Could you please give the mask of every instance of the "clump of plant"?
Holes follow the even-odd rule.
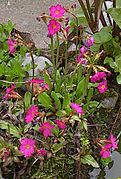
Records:
[[[84,44],[79,43],[78,33],[74,38],[76,41],[76,51],[71,64],[74,64],[74,68],[70,73],[69,66],[70,60],[68,57],[68,34],[71,27],[68,26],[66,14],[72,15],[78,21],[76,17],[70,9],[66,9],[59,4],[50,7],[50,15],[45,14],[40,17],[46,22],[48,30],[48,37],[51,41],[50,46],[52,62],[52,73],[49,73],[47,68],[43,70],[39,78],[37,78],[34,72],[34,60],[31,52],[33,67],[33,77],[25,83],[30,86],[30,91],[28,91],[24,94],[20,94],[16,90],[16,85],[14,84],[7,88],[1,104],[1,113],[0,128],[1,132],[0,143],[0,159],[3,176],[6,176],[6,171],[8,171],[8,175],[16,177],[16,173],[22,178],[28,177],[35,178],[75,178],[79,179],[85,175],[81,169],[80,171],[80,167],[87,164],[97,168],[100,166],[99,159],[102,158],[102,162],[107,164],[111,161],[110,157],[112,151],[118,148],[116,139],[112,133],[105,135],[98,129],[102,127],[100,123],[97,129],[97,125],[90,121],[90,117],[101,107],[100,103],[93,98],[94,95],[100,93],[102,96],[108,89],[108,77],[110,73],[107,69],[97,64],[103,51],[94,53],[91,49],[95,42],[93,36],[86,35],[82,37]],[[13,55],[16,53],[14,39],[8,41],[9,52]],[[63,40],[65,49],[62,57],[60,53],[61,39]],[[96,131],[94,137],[90,139],[90,126]],[[60,67],[61,61],[61,57],[64,63]],[[93,150],[97,150],[99,152],[94,152]],[[78,29],[78,22],[77,24],[77,31]]]

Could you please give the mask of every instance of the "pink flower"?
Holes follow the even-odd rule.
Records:
[[[45,83],[43,79],[32,79],[28,82],[31,83],[35,84],[34,87],[35,88],[37,88],[37,91],[39,86],[44,90],[49,90],[49,85],[46,83]],[[36,89],[35,90],[36,92]]]
[[[27,111],[25,118],[26,123],[30,123],[38,113],[38,107],[36,105],[32,105]]]
[[[46,152],[47,153],[45,149],[43,148],[39,150],[37,150],[37,155],[39,155],[46,156]]]
[[[24,157],[29,157],[34,154],[35,142],[35,140],[26,138],[22,138],[24,139],[20,140],[20,145],[21,143],[20,147],[20,151],[23,155],[24,153]]]
[[[98,72],[94,74],[91,78],[91,82],[95,82],[94,83],[101,80],[102,78],[103,80],[106,76],[106,73],[104,72]]]
[[[39,129],[43,134],[46,139],[48,136],[52,136],[52,130],[54,127],[54,125],[51,125],[50,122],[44,122],[40,127]]]
[[[84,46],[83,45],[80,49],[80,53],[85,53],[87,50],[88,49]]]
[[[97,88],[99,89],[97,90],[101,93],[105,93],[106,92],[108,87],[107,86],[107,81],[102,81],[104,82],[100,82]]]
[[[76,57],[76,61],[77,63],[83,65],[81,66],[86,66],[87,62],[88,62],[86,58],[81,57],[80,54]]]
[[[102,157],[103,158],[109,158],[110,156],[110,149],[108,145],[104,145],[106,146],[103,146],[100,152],[100,154]]]
[[[32,79],[28,82],[38,84],[44,83],[44,80],[42,79]]]
[[[64,121],[62,120],[56,120],[54,121],[60,129],[65,129],[67,127]]]
[[[58,18],[56,19],[62,18],[63,14],[64,16],[65,10],[60,4],[55,5],[57,6],[52,6],[48,9],[50,9],[50,16],[53,18]]]
[[[48,26],[48,36],[51,36],[55,34],[59,31],[61,27],[60,23],[53,19],[54,20],[50,20]]]
[[[85,46],[90,47],[94,44],[94,37],[92,36],[86,40],[85,45]]]
[[[9,52],[12,56],[14,54],[16,47],[15,49],[16,45],[16,41],[13,39],[9,38],[7,41],[9,50]]]
[[[118,146],[116,141],[116,137],[114,137],[112,133],[111,135],[110,133],[109,140],[111,143],[111,147],[114,149],[118,149]],[[109,143],[109,145],[110,145],[110,144]]]
[[[4,99],[6,100],[11,98],[11,94],[12,95],[17,93],[14,91],[16,87],[16,85],[14,83],[12,86],[7,88],[6,91],[6,93],[3,98]]]
[[[83,115],[84,113],[82,107],[80,105],[73,102],[72,102],[70,106],[72,107],[70,108],[73,108],[79,115]]]

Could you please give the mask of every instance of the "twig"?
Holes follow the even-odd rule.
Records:
[[[119,109],[116,117],[112,127],[111,130],[111,134],[113,132],[114,128],[115,125],[119,117],[120,113],[121,107]]]

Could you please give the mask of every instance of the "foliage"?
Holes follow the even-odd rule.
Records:
[[[22,178],[69,178],[78,178],[82,175],[80,167],[88,165],[98,169],[101,164],[107,165],[111,162],[110,155],[113,149],[118,149],[116,138],[112,135],[113,126],[110,135],[102,132],[105,128],[100,122],[97,117],[102,106],[99,100],[101,96],[105,96],[109,91],[108,86],[110,71],[101,64],[102,54],[105,54],[105,58],[104,63],[110,65],[115,71],[120,73],[120,44],[118,38],[113,36],[113,27],[104,27],[98,32],[97,22],[100,16],[103,0],[95,4],[95,19],[91,14],[89,1],[86,1],[87,9],[81,0],[79,0],[85,15],[81,19],[79,14],[76,16],[77,11],[74,11],[75,7],[67,9],[58,4],[50,9],[50,13],[54,18],[44,14],[40,17],[46,22],[48,29],[48,37],[52,40],[48,47],[51,53],[52,69],[51,73],[48,65],[44,70],[40,72],[40,76],[36,78],[35,69],[35,65],[33,56],[33,52],[30,46],[24,42],[24,39],[20,38],[16,39],[16,36],[12,34],[13,26],[9,20],[8,24],[1,24],[0,29],[0,43],[1,47],[0,54],[0,72],[2,87],[10,83],[14,86],[6,87],[6,94],[1,97],[0,118],[0,130],[1,134],[0,141],[0,163],[3,177],[6,177],[6,170],[8,176],[16,177],[16,173]],[[81,33],[81,41],[78,32],[78,28],[82,21],[88,22],[92,32],[97,32],[92,36]],[[75,31],[72,40],[75,43],[76,49],[73,56],[68,55],[69,40],[68,38],[69,28],[71,33]],[[22,58],[25,54],[27,49],[32,59],[32,67],[22,66]],[[23,80],[26,76],[26,72],[32,68],[33,72],[32,78],[28,78],[26,82]],[[27,87],[27,91],[23,91],[20,85],[17,86],[12,83],[19,84],[24,83]],[[72,17],[69,23],[66,18],[62,16],[66,12]],[[61,53],[61,39],[63,39],[64,48],[63,53]],[[7,44],[8,38],[12,38],[11,45]],[[121,83],[120,74],[117,77],[118,84]],[[68,67],[70,63],[73,68]],[[94,121],[91,119],[94,115]],[[62,10],[60,12],[58,8]],[[12,45],[17,45],[16,47]]]

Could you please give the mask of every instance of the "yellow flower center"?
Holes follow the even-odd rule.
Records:
[[[53,23],[52,28],[55,29],[56,27],[55,23],[54,25]]]
[[[102,84],[101,89],[104,89],[105,87],[105,85],[103,85]]]
[[[29,149],[30,147],[30,145],[28,143],[26,146],[26,149]]]
[[[57,14],[58,16],[59,12],[58,9],[57,11],[56,9],[55,14]]]

